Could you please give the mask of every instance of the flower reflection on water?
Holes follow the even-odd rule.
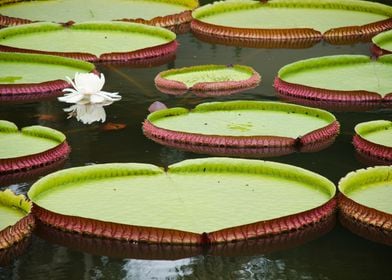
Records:
[[[104,107],[105,106],[112,104],[114,102],[109,102],[105,103],[99,103],[101,104],[93,103],[77,103],[67,108],[62,109],[68,113],[68,118],[76,117],[77,120],[85,124],[90,124],[94,122],[102,122],[102,123],[106,121],[106,113]]]

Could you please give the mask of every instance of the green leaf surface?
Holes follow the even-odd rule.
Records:
[[[240,101],[232,101],[230,102],[220,102],[204,103],[199,105],[192,111],[177,108],[159,111],[155,113],[150,114],[148,118],[155,126],[169,130],[208,135],[233,136],[278,136],[296,138],[326,126],[335,120],[334,116],[326,111],[295,105],[276,102]]]
[[[61,0],[42,0],[38,1],[26,1],[0,6],[0,14],[13,17],[28,19],[34,21],[67,22],[71,20],[77,22],[81,22],[95,20],[107,20],[141,18],[148,20],[160,16],[175,14],[197,7],[197,1],[191,0],[118,0]]]
[[[239,28],[259,28],[263,29],[296,28],[309,28],[324,32],[330,29],[348,26],[359,26],[387,19],[392,16],[392,8],[386,5],[364,1],[348,0],[323,0],[319,1],[307,0],[271,0],[266,3],[248,0],[242,1],[224,1],[218,2],[198,8],[192,13],[193,17],[204,22],[217,25]]]
[[[350,173],[339,182],[339,190],[347,196],[358,203],[368,207],[373,208],[386,213],[392,214],[392,166],[379,166],[370,168],[358,170]]]
[[[50,128],[39,126],[32,126],[23,128],[22,131],[7,129],[6,128],[2,129],[2,126],[0,122],[0,159],[7,159],[30,155],[40,153],[46,151],[55,147],[62,143],[65,139],[65,135],[60,132]]]
[[[252,70],[248,67],[239,65],[228,66],[222,65],[203,65],[197,66],[189,67],[178,69],[169,70],[162,74],[162,77],[169,80],[173,80],[183,82],[187,87],[191,87],[197,83],[214,82],[242,81],[250,78],[253,74]]]
[[[0,231],[6,228],[15,224],[21,219],[25,216],[23,212],[16,208],[12,207],[8,207],[1,205],[0,206],[0,213],[1,217],[0,222]]]
[[[98,22],[93,22],[76,24],[69,27],[63,27],[60,25],[52,23],[35,23],[27,25],[10,27],[0,30],[0,44],[11,47],[51,52],[73,52],[90,53],[99,56],[105,53],[129,52],[160,45],[168,43],[175,40],[175,34],[168,30],[162,28],[133,23],[115,22]]]
[[[27,201],[23,195],[16,195],[11,191],[7,189],[7,190],[0,192],[0,231],[6,228],[15,224],[29,213],[31,208],[31,204]]]
[[[296,167],[270,162],[223,158],[211,158],[198,160],[189,160],[170,166],[167,173],[154,166],[137,164],[107,164],[69,169],[54,173],[38,181],[29,192],[29,197],[42,208],[61,214],[82,217],[123,224],[182,230],[197,233],[210,232],[225,228],[276,218],[308,210],[322,205],[334,196],[335,189],[332,183],[319,175]]]
[[[279,72],[279,78],[287,82],[307,86],[324,89],[346,91],[363,90],[380,94],[383,97],[392,91],[392,55],[383,56],[376,61],[371,60],[369,56],[355,55],[337,55],[303,60],[284,66]]]
[[[392,121],[382,120],[378,120],[376,121],[372,121],[359,124],[355,127],[355,131],[363,138],[371,142],[388,147],[392,148]]]
[[[382,49],[392,52],[392,30],[388,30],[390,31],[387,31],[380,33],[374,37],[372,38],[372,42]]]
[[[26,84],[39,83],[57,80],[64,80],[67,76],[72,78],[76,72],[83,73],[91,72],[95,68],[93,64],[77,60],[55,56],[33,54],[11,53],[0,53],[0,84]]]

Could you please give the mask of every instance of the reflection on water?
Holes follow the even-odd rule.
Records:
[[[94,122],[102,122],[102,123],[106,121],[106,113],[104,107],[109,105],[113,103],[114,102],[106,102],[105,104],[101,103],[77,103],[67,108],[62,109],[68,113],[68,119],[74,117],[79,121],[85,124],[90,124]]]
[[[168,261],[156,260],[152,261],[140,260],[126,260],[122,268],[124,270],[125,274],[122,279],[176,279],[192,275],[193,273],[193,269],[192,265],[196,260],[191,258],[187,259],[184,259],[172,261]]]
[[[32,244],[23,256],[14,261],[12,266],[5,268],[0,268],[0,279],[122,279],[389,279],[390,265],[392,254],[390,247],[382,246],[360,238],[339,226],[325,236],[293,249],[287,249],[279,252],[251,255],[228,256],[202,255],[172,261],[152,260],[126,259],[92,255],[57,245],[51,244],[34,236]]]

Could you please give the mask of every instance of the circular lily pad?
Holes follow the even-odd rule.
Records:
[[[246,101],[230,101],[228,102],[214,102],[200,104],[190,111],[184,108],[174,108],[153,112],[148,116],[143,125],[145,135],[155,141],[170,146],[173,142],[177,145],[186,145],[193,151],[198,151],[201,147],[205,152],[215,154],[215,148],[230,148],[233,154],[236,148],[240,154],[248,149],[266,151],[270,155],[270,149],[276,152],[282,152],[305,149],[309,146],[333,140],[339,132],[339,125],[334,116],[326,111],[307,107],[276,102]]]
[[[191,91],[198,95],[212,96],[233,94],[244,90],[256,87],[259,83],[261,79],[260,75],[251,67],[240,65],[201,65],[199,66],[186,67],[178,69],[172,69],[161,72],[155,77],[155,84],[158,89],[164,93],[177,95],[186,93],[187,91]]]
[[[333,214],[335,206],[335,187],[329,180],[312,172],[290,165],[252,160],[224,158],[209,158],[185,161],[169,166],[167,172],[156,166],[145,164],[106,164],[75,168],[55,172],[41,179],[32,186],[28,194],[34,205],[34,214],[43,222],[65,230],[109,238],[162,243],[217,243],[279,234],[301,228],[321,221]]]
[[[175,52],[177,47],[176,37],[175,33],[163,28],[134,23],[116,22],[88,22],[63,26],[59,24],[43,22],[4,28],[0,30],[0,51],[7,51],[30,52],[38,53],[53,54],[91,61],[134,61],[167,55]]]
[[[69,82],[64,80],[66,76],[73,77],[75,72],[84,73],[95,71],[95,66],[87,62],[55,56],[36,54],[10,53],[0,53],[0,68],[2,69],[0,79],[0,97],[16,97],[20,96],[23,99],[34,99],[34,97],[42,97],[43,93],[48,93],[57,94],[63,89],[69,86]]]
[[[378,121],[373,121],[361,123],[355,126],[355,131],[356,133],[353,139],[353,143],[358,152],[376,158],[384,160],[388,163],[392,164],[392,121],[382,120],[376,120]]]
[[[304,41],[319,41],[323,38],[332,43],[340,43],[363,40],[392,27],[392,7],[385,5],[371,2],[348,0],[323,0],[319,1],[305,0],[273,0],[266,2],[245,0],[247,1],[223,1],[203,6],[193,11],[192,15],[194,19],[191,23],[192,32],[218,37],[234,37],[238,38],[277,41],[297,40]]]
[[[373,45],[372,46],[372,51],[376,56],[380,56],[386,54],[391,54],[392,52],[392,30],[390,30],[381,33],[372,38]]]
[[[12,25],[29,23],[37,21],[42,21],[66,23],[70,21],[81,22],[97,20],[102,21],[119,20],[132,21],[159,26],[170,27],[186,23],[192,19],[190,11],[199,6],[197,0],[132,0],[128,1],[118,0],[84,0],[82,5],[79,0],[62,0],[40,1],[12,1],[6,0],[0,2],[0,25],[7,26]]]
[[[0,250],[8,248],[30,235],[34,226],[34,218],[30,213],[31,207],[31,203],[27,201],[23,195],[15,195],[11,190],[0,191],[0,217],[1,215],[0,224]]]
[[[371,102],[371,103],[384,101],[388,102],[392,100],[392,55],[384,56],[375,61],[369,57],[360,55],[337,55],[303,60],[287,65],[280,69],[274,83],[275,88],[280,94],[308,99],[340,102],[353,104],[357,103],[362,106],[364,102]]]
[[[371,168],[358,170],[350,173],[339,182],[339,189],[341,193],[339,196],[340,217],[344,225],[347,220],[351,225],[356,224],[360,227],[368,227],[370,232],[377,233],[378,236],[383,236],[382,240],[389,241],[389,244],[392,244],[392,206],[391,202],[392,194],[392,166],[380,166]]]
[[[65,139],[65,135],[60,132],[53,129],[41,126],[32,126],[26,127],[19,131],[16,125],[8,121],[0,120],[0,175],[21,172],[51,164],[64,159],[68,156],[70,149]]]

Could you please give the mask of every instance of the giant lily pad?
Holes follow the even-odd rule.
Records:
[[[70,149],[65,139],[65,135],[60,132],[53,129],[37,125],[26,127],[19,131],[16,125],[8,121],[0,120],[0,175],[18,172],[23,172],[31,169],[49,165],[62,160],[68,156]]]
[[[70,84],[64,80],[66,76],[73,77],[75,72],[86,73],[94,71],[95,67],[93,64],[77,60],[55,56],[35,54],[11,53],[0,53],[0,97],[20,97],[23,99],[33,99],[36,97],[42,97],[43,93],[50,93],[54,95],[58,95],[60,91]]]
[[[352,229],[352,225],[358,225],[354,228],[368,228],[368,232],[372,232],[372,236],[379,236],[376,238],[371,238],[392,245],[392,206],[391,202],[392,194],[392,166],[379,166],[374,168],[363,169],[350,173],[339,182],[339,189],[341,193],[339,197],[340,218],[345,225],[347,222]],[[365,232],[361,229],[360,233]]]
[[[331,142],[339,132],[339,125],[334,116],[326,111],[312,108],[289,104],[274,102],[246,101],[232,101],[228,102],[216,102],[200,104],[190,111],[184,108],[173,108],[154,112],[149,115],[143,125],[143,129],[146,136],[159,143],[197,152],[203,152],[211,154],[221,154],[220,148],[229,149],[228,154],[241,156],[254,153],[267,156],[284,154],[299,150],[306,150],[311,146],[326,142]]]
[[[34,221],[33,217],[30,213],[31,207],[31,203],[27,201],[23,195],[15,195],[11,190],[6,190],[1,192],[0,193],[0,213],[1,217],[0,222],[0,250],[8,248],[30,235],[32,230],[34,226]]]
[[[185,161],[169,166],[167,172],[156,166],[145,164],[106,164],[69,169],[53,173],[41,179],[32,186],[28,193],[34,204],[34,214],[45,223],[70,231],[110,238],[161,243],[218,243],[279,234],[320,222],[333,214],[335,206],[334,196],[336,187],[329,180],[312,172],[296,167],[278,163],[239,159],[223,158],[210,158]]]
[[[176,37],[175,33],[163,28],[134,23],[116,22],[88,22],[63,26],[59,24],[42,22],[5,28],[0,30],[0,51],[7,51],[32,52],[38,53],[55,54],[90,61],[136,61],[142,59],[147,59],[157,57],[174,53],[177,47]]]
[[[356,134],[353,139],[353,143],[358,152],[375,158],[383,160],[387,163],[392,164],[392,121],[382,120],[373,121],[362,123],[356,125],[355,130]]]
[[[193,32],[216,37],[228,37],[243,38],[244,40],[255,39],[262,41],[280,41],[295,40],[315,42],[324,39],[333,43],[339,43],[363,40],[392,27],[392,7],[376,3],[353,0],[323,0],[319,1],[307,0],[272,0],[267,2],[246,0],[244,1],[223,1],[203,6],[193,11],[192,15],[194,19],[191,23],[191,28]]]
[[[357,103],[361,106],[366,102],[372,103],[392,100],[392,55],[384,56],[375,61],[368,56],[356,55],[337,55],[303,60],[287,65],[280,69],[278,75],[275,80],[274,85],[281,95],[292,96],[307,99],[339,102],[353,104]]]
[[[6,26],[18,24],[30,23],[36,21],[42,21],[66,23],[70,21],[81,22],[96,20],[104,21],[119,20],[134,21],[159,26],[170,27],[189,22],[191,19],[191,11],[198,6],[198,0],[165,0],[161,1],[157,0],[84,0],[82,4],[79,0],[52,0],[40,1],[2,0],[0,3],[0,25]]]
[[[391,54],[392,52],[392,30],[388,30],[390,31],[383,32],[379,34],[372,38],[373,45],[372,46],[372,52],[377,56],[383,55],[386,54]]]
[[[226,95],[233,94],[248,89],[256,87],[259,83],[261,79],[259,74],[251,67],[240,65],[200,65],[198,66],[186,67],[178,69],[172,69],[161,72],[155,77],[155,84],[158,89],[164,93],[177,95],[186,93],[187,91],[191,91],[197,95],[207,96]]]

